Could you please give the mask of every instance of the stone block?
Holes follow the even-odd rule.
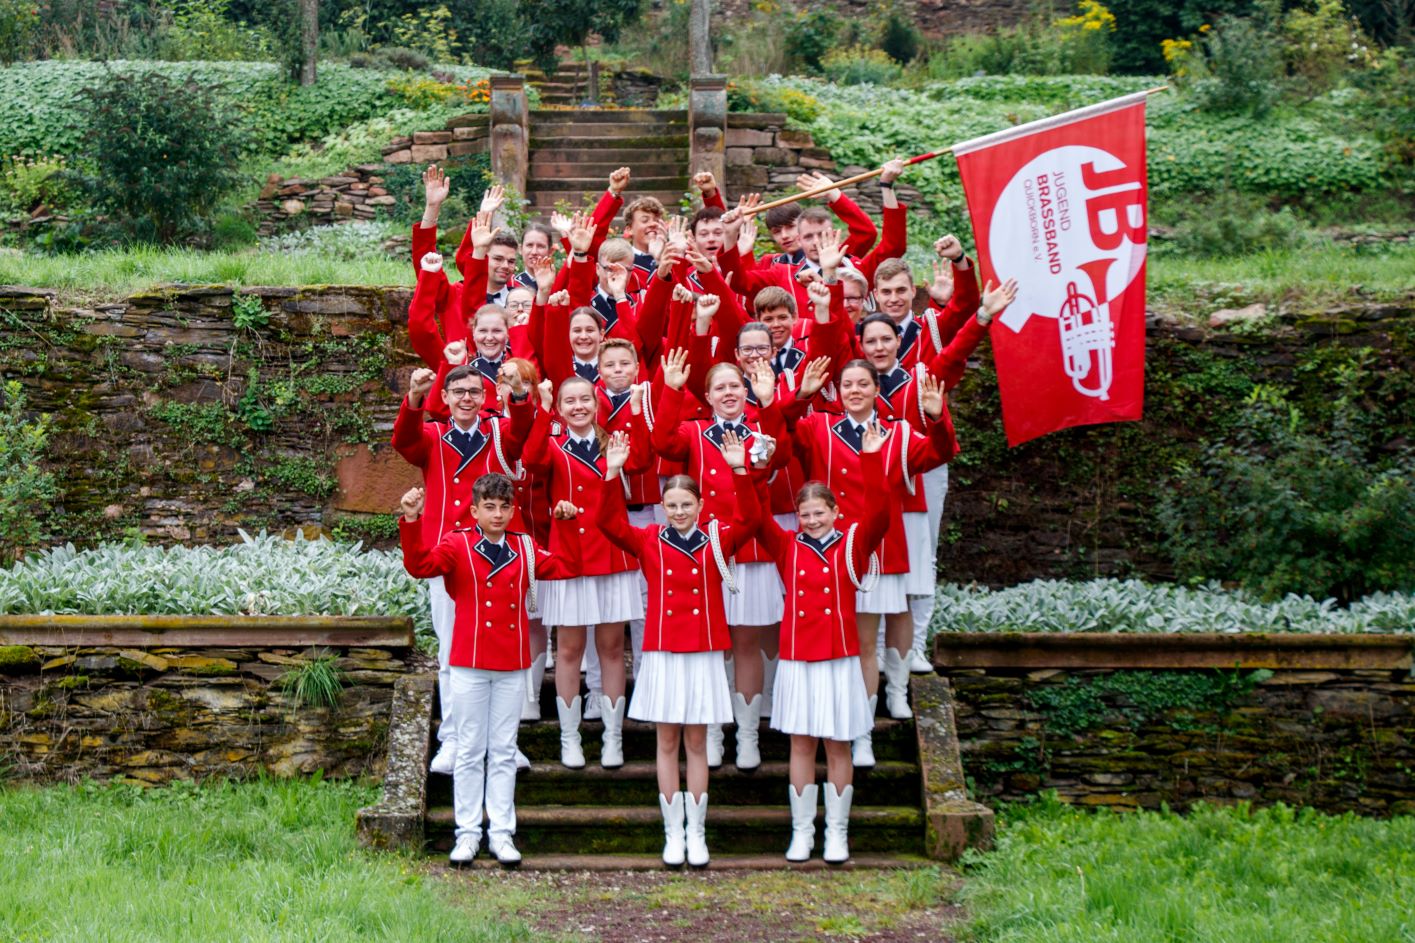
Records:
[[[404,148],[385,153],[385,159],[388,164],[407,164],[413,162],[413,156],[410,148]]]
[[[786,125],[789,116],[783,113],[766,113],[730,112],[727,116],[727,128],[732,129],[746,128],[765,129],[780,129]]]
[[[485,140],[475,141],[458,140],[448,145],[448,151],[449,157],[463,157],[486,152]]]
[[[726,150],[726,163],[728,167],[749,166],[754,162],[752,148],[748,147],[729,146]]]
[[[480,126],[460,126],[453,129],[452,133],[454,141],[465,141],[485,139],[488,135],[488,128],[484,125]]]
[[[335,205],[334,210],[336,216],[347,218],[352,218],[354,211],[354,204],[349,202],[340,202]]]
[[[453,131],[416,131],[412,136],[414,145],[424,145],[445,144],[450,143],[453,139]]]
[[[445,160],[448,155],[448,147],[444,144],[435,144],[421,145],[415,144],[410,148],[409,158],[412,163],[425,163]]]
[[[798,148],[815,148],[815,143],[812,136],[809,132],[796,130],[782,130],[776,134],[776,144],[783,147]]]
[[[391,206],[396,204],[396,198],[390,195],[370,197],[365,204],[372,206]]]
[[[785,149],[774,147],[756,147],[753,152],[753,162],[767,166],[779,166],[788,164],[793,161],[793,155]]]
[[[774,146],[776,142],[776,135],[769,131],[740,128],[729,128],[726,135],[726,143],[728,147],[747,147]]]

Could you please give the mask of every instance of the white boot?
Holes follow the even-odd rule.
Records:
[[[430,772],[445,775],[451,775],[455,764],[457,748],[456,740],[449,739],[441,742],[439,749],[429,765]]]
[[[774,684],[779,662],[779,657],[775,658],[763,655],[763,681],[762,704],[762,717],[768,719],[772,718],[772,711],[774,700]]]
[[[543,652],[534,658],[531,665],[527,670],[528,678],[527,697],[523,703],[520,718],[522,722],[540,720],[540,693],[546,669],[547,656]]]
[[[846,785],[841,793],[837,793],[834,784],[826,783],[824,792],[825,814],[824,845],[823,857],[826,862],[832,864],[839,864],[849,860],[848,837],[848,824],[853,794],[853,785]]]
[[[621,767],[624,763],[622,741],[623,725],[626,707],[626,698],[621,696],[615,701],[604,695],[600,696],[603,725],[601,756],[600,764],[605,769]]]
[[[685,792],[676,792],[671,802],[660,793],[660,806],[664,821],[665,843],[662,855],[665,865],[671,868],[678,868],[684,864],[686,851],[685,844],[685,823],[684,802]]]
[[[871,719],[871,728],[863,735],[852,741],[852,765],[858,768],[873,767],[876,763],[872,747],[872,733],[878,698],[877,694],[869,698],[869,715]]]
[[[737,726],[735,764],[739,770],[748,770],[757,768],[760,764],[759,741],[759,731],[762,708],[762,695],[755,695],[749,703],[740,693],[733,693],[733,713]]]
[[[886,706],[888,714],[895,719],[909,719],[913,717],[908,698],[909,665],[896,649],[887,647],[883,651],[882,666],[885,682]]]
[[[687,863],[694,868],[706,867],[709,862],[709,854],[705,837],[705,823],[708,797],[705,791],[699,800],[695,800],[690,793],[685,792],[685,834]]]
[[[556,703],[560,727],[561,753],[561,764],[569,768],[583,768],[585,763],[579,728],[581,720],[581,697],[577,694],[569,704],[557,696]]]
[[[724,742],[723,724],[708,724],[706,731],[706,755],[708,766],[713,769],[720,767],[723,761]]]
[[[912,674],[929,674],[934,670],[930,660],[925,651],[929,625],[932,621],[936,600],[932,595],[910,599],[910,610],[914,628],[913,639],[910,650],[904,657]]]
[[[817,807],[818,786],[814,783],[805,786],[799,794],[794,786],[788,785],[788,793],[792,818],[792,836],[786,855],[788,861],[803,862],[808,860],[814,847],[815,829],[814,821]]]

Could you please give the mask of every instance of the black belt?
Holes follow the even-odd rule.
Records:
[[[628,511],[633,512],[638,512],[653,507],[653,504],[638,503],[626,505]]]

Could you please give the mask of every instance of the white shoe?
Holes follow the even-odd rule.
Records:
[[[792,818],[792,836],[786,855],[787,861],[802,862],[809,860],[814,845],[818,787],[814,782],[798,793],[794,786],[788,785],[788,794]]]
[[[561,753],[561,763],[568,768],[578,769],[584,767],[585,761],[579,728],[581,720],[581,697],[577,694],[569,704],[557,696],[557,709],[560,727]]]
[[[737,725],[735,763],[738,770],[749,770],[757,768],[760,764],[759,741],[759,731],[762,708],[762,695],[755,695],[749,703],[740,693],[734,693],[732,697],[733,701],[733,713]]]
[[[531,767],[531,762],[527,756],[518,748],[515,755],[516,770],[529,770]]]
[[[916,674],[930,674],[935,671],[931,663],[921,650],[912,647],[906,659],[910,672]]]
[[[492,837],[489,842],[489,849],[503,868],[512,869],[519,867],[522,857],[509,837]]]
[[[709,864],[709,854],[705,838],[705,824],[708,796],[704,792],[699,800],[694,800],[691,794],[684,792],[686,859],[690,867],[701,868]]]
[[[723,726],[719,724],[708,724],[706,732],[706,757],[709,768],[719,768],[723,761],[724,741]]]
[[[456,741],[451,739],[442,741],[437,753],[431,761],[429,768],[432,773],[452,775],[455,764],[457,748]]]
[[[664,821],[665,837],[665,844],[662,856],[665,865],[671,868],[678,868],[684,864],[686,852],[685,835],[684,792],[676,792],[671,802],[660,793],[660,806]]]
[[[527,685],[527,696],[523,704],[520,718],[523,722],[540,720],[540,691],[544,678],[547,656],[543,653],[534,658],[531,665],[527,670],[528,674]]]
[[[849,860],[848,837],[848,824],[853,794],[853,785],[846,785],[841,793],[837,793],[834,784],[825,783],[825,800],[824,859],[829,864],[839,864]]]
[[[771,719],[774,700],[774,685],[779,663],[779,657],[775,658],[769,657],[763,654],[763,683],[761,716],[766,719]]]
[[[592,689],[584,702],[583,720],[597,720],[602,718],[601,709],[601,700],[604,696],[602,692]]]
[[[884,676],[887,713],[894,719],[911,719],[913,715],[908,699],[909,665],[896,649],[886,648],[883,652],[881,665]]]
[[[449,857],[449,862],[455,866],[465,865],[473,861],[478,851],[481,836],[468,833],[458,837]]]
[[[869,714],[871,721],[871,728],[863,735],[852,741],[852,765],[858,768],[864,768],[873,767],[876,763],[872,747],[872,733],[878,697],[869,697]]]
[[[624,762],[622,740],[624,716],[627,704],[625,696],[620,696],[615,703],[608,697],[601,694],[601,710],[604,727],[602,737],[601,759],[600,763],[603,769],[621,768]]]

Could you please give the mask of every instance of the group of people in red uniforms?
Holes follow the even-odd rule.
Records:
[[[439,650],[440,744],[431,769],[454,775],[455,865],[475,858],[486,822],[489,851],[505,866],[516,865],[514,792],[519,722],[540,719],[539,696],[554,631],[554,681],[563,765],[584,766],[581,720],[597,716],[603,723],[600,764],[622,766],[624,717],[657,725],[656,764],[668,866],[708,864],[705,827],[710,769],[724,762],[723,726],[736,723],[734,763],[743,770],[758,766],[760,721],[790,737],[790,861],[807,861],[816,844],[818,749],[826,756],[824,860],[847,861],[853,768],[874,765],[871,739],[882,672],[887,714],[908,718],[909,671],[931,670],[921,645],[933,606],[936,550],[949,461],[959,450],[946,400],[991,322],[1016,296],[1014,281],[980,291],[973,267],[954,236],[940,238],[927,309],[915,314],[915,279],[905,262],[906,213],[893,188],[905,165],[893,160],[882,169],[882,227],[837,189],[822,207],[779,206],[758,214],[755,193],[728,209],[711,173],[694,177],[703,205],[687,219],[670,216],[653,197],[623,203],[631,171],[616,169],[594,211],[529,225],[519,239],[497,227],[500,188],[489,190],[455,254],[460,281],[452,282],[436,249],[436,225],[449,183],[436,166],[425,171],[426,211],[412,234],[417,283],[409,312],[410,341],[426,365],[413,373],[393,431],[393,445],[425,478],[402,501],[401,539],[407,571],[427,580]],[[759,217],[779,251],[756,257]],[[626,627],[635,685],[627,700]],[[797,185],[817,189],[831,181],[805,174]]]

